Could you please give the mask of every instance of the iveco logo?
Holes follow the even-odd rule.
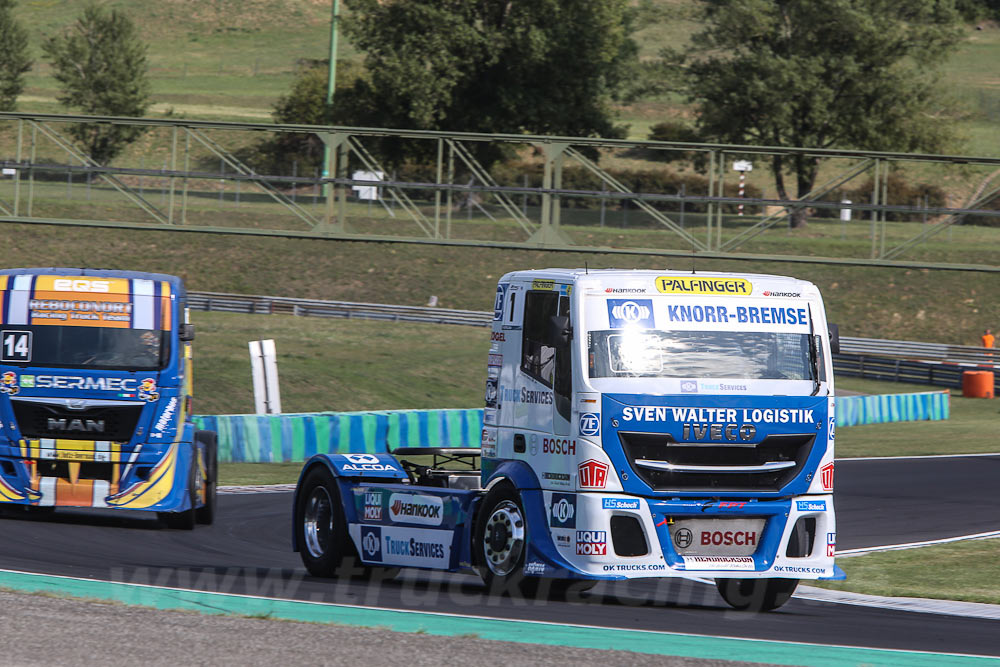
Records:
[[[47,418],[47,429],[50,431],[63,431],[92,432],[103,433],[105,429],[105,420]]]
[[[641,305],[633,301],[628,301],[612,308],[612,314],[615,318],[629,322],[637,322],[648,318],[650,314],[650,310],[647,306]]]

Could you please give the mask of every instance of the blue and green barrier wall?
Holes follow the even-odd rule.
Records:
[[[302,462],[317,453],[378,452],[406,446],[479,447],[484,414],[481,409],[297,413],[274,415],[238,415],[194,416],[196,428],[217,431],[219,438],[219,460],[223,462]],[[940,420],[949,418],[949,392],[837,397],[837,426],[920,420]]]

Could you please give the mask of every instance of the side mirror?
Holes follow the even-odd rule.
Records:
[[[185,323],[180,325],[178,331],[179,339],[183,342],[189,342],[194,340],[195,336],[194,324]]]
[[[560,348],[568,347],[573,335],[568,316],[552,316],[549,321],[549,326],[547,334],[547,344],[553,347]]]
[[[828,329],[830,342],[831,354],[840,354],[840,346],[839,325],[831,323],[828,323]]]

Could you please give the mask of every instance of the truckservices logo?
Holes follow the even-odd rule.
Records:
[[[443,520],[443,502],[441,498],[434,496],[411,494],[399,494],[395,493],[390,496],[389,505],[389,512],[390,520],[394,522],[428,525],[441,525]]]

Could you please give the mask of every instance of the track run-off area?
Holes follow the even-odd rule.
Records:
[[[392,629],[400,631],[587,648],[614,649],[703,659],[810,665],[859,664],[938,665],[1000,663],[1000,618],[989,618],[996,608],[980,605],[987,613],[911,611],[870,600],[802,592],[776,612],[757,614],[733,611],[710,584],[680,579],[604,582],[591,590],[529,599],[489,593],[476,576],[406,570],[394,577],[377,573],[367,580],[357,576],[326,580],[310,577],[290,548],[292,493],[280,487],[266,492],[220,494],[216,524],[189,532],[163,529],[158,521],[102,511],[65,511],[46,516],[8,514],[2,522],[5,538],[0,549],[0,587],[130,603],[165,609],[182,609]],[[837,460],[836,497],[839,552],[954,538],[1000,531],[1000,504],[988,501],[1000,477],[1000,454],[967,456]]]

